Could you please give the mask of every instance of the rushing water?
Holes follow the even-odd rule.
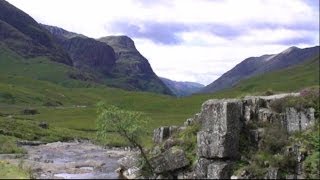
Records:
[[[23,146],[28,152],[28,157],[24,161],[35,173],[37,178],[45,179],[50,178],[80,179],[117,179],[118,175],[115,171],[118,167],[117,160],[130,152],[119,150],[112,150],[103,148],[87,142],[85,143],[71,142],[73,143],[66,143],[56,142],[38,146]]]

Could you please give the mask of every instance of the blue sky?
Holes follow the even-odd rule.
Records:
[[[97,38],[110,35],[127,35],[134,39],[137,48],[149,61],[154,71],[160,76],[179,81],[194,81],[206,84],[210,83],[247,57],[280,52],[291,46],[297,46],[301,48],[319,45],[319,0],[184,0],[66,0],[7,0],[12,4],[23,10],[41,23],[58,26],[67,30],[83,34],[93,38]]]

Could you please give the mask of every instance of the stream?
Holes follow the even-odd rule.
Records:
[[[11,162],[22,165],[25,168],[31,169],[35,178],[46,179],[119,179],[118,174],[114,171],[119,167],[117,161],[124,156],[133,153],[122,149],[116,148],[106,149],[88,142],[55,142],[37,146],[22,146],[27,150],[28,154],[24,158],[14,159],[10,159]]]

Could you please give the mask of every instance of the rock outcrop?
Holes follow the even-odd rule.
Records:
[[[310,108],[299,110],[293,107],[286,108],[284,112],[275,112],[271,106],[274,101],[289,96],[297,96],[300,94],[292,93],[290,94],[282,94],[270,96],[256,96],[246,97],[242,100],[238,99],[224,99],[220,100],[214,99],[209,100],[203,103],[200,114],[199,112],[193,117],[186,120],[183,127],[162,127],[154,130],[154,135],[153,140],[157,145],[154,151],[157,156],[152,159],[152,163],[155,171],[158,175],[169,171],[170,177],[192,179],[219,179],[240,178],[249,178],[253,175],[244,169],[240,176],[232,175],[234,162],[240,159],[240,153],[239,149],[240,135],[245,135],[252,147],[259,149],[266,132],[266,128],[257,126],[257,124],[272,124],[281,127],[289,133],[305,130],[315,124],[314,109]],[[184,151],[176,147],[184,143],[174,138],[173,134],[195,124],[199,124],[201,127],[197,134],[197,141],[196,148],[197,160],[190,167],[185,155]],[[301,174],[302,162],[304,155],[297,151],[297,147],[293,147],[290,151],[296,159],[297,165],[296,164],[295,176],[304,177]],[[278,168],[270,166],[266,171],[264,178],[271,179],[276,179],[280,177]],[[161,154],[160,145],[167,150]]]
[[[305,110],[301,111],[297,111],[295,108],[291,107],[290,108],[286,108],[285,114],[285,118],[283,123],[289,133],[290,132],[301,131],[306,129],[311,126],[315,123],[314,112],[316,111],[312,108],[309,108]]]
[[[187,159],[184,151],[180,149],[173,147],[151,159],[151,164],[154,169],[154,172],[158,174],[161,173],[173,171],[184,167],[188,165],[189,165],[189,160]]]
[[[165,140],[169,138],[173,133],[177,131],[178,127],[176,126],[170,126],[168,127],[161,127],[154,130],[153,141],[153,142],[157,144],[161,143]]]

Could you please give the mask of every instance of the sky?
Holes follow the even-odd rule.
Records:
[[[57,26],[67,30],[85,35],[92,38],[97,38],[110,35],[127,35],[133,39],[139,52],[148,59],[153,69],[158,76],[165,77],[173,80],[198,82],[206,85],[212,82],[224,73],[246,58],[266,54],[273,54],[278,53],[292,46],[296,46],[302,48],[319,45],[319,0],[184,0],[6,0],[27,13],[40,23]]]

